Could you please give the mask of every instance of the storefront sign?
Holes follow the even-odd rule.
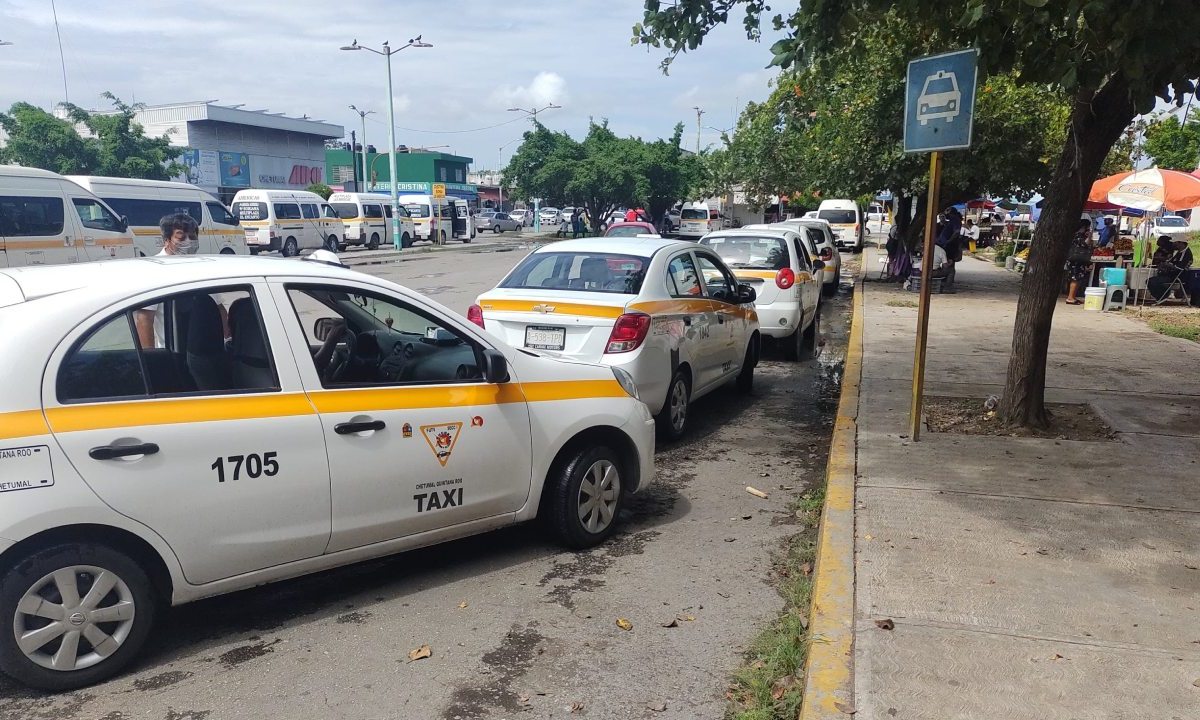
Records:
[[[198,186],[207,190],[214,191],[220,187],[221,181],[219,153],[217,151],[192,149],[184,152],[180,159],[181,164],[185,165],[184,181]]]
[[[253,168],[253,187],[275,189],[303,189],[315,183],[323,183],[325,179],[325,163],[321,161],[256,155],[250,157]]]
[[[220,187],[247,188],[251,187],[250,155],[244,153],[220,151],[219,157]]]

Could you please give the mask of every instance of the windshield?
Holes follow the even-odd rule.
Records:
[[[267,219],[268,212],[266,203],[260,202],[249,202],[243,201],[234,203],[231,209],[233,214],[240,221],[254,221]]]
[[[499,286],[503,288],[548,289],[564,291],[599,292],[619,294],[635,294],[639,292],[643,281],[648,258],[616,254],[591,252],[547,252],[532,254],[522,261]]]
[[[715,251],[731,269],[754,269],[779,270],[790,266],[790,257],[786,242],[783,238],[767,237],[727,237],[704,238],[701,243]]]
[[[551,214],[559,212],[556,208],[551,207],[541,208],[541,214]]]
[[[1157,225],[1160,227],[1178,227],[1183,228],[1188,226],[1187,220],[1181,217],[1163,217],[1158,220]]]
[[[925,87],[926,94],[937,94],[954,92],[955,88],[953,82],[948,76],[943,78],[936,78],[929,80]]]
[[[356,204],[352,203],[330,203],[339,216],[344,219],[352,219],[359,216],[358,208]]]
[[[682,220],[708,220],[708,211],[705,209],[699,209],[687,208],[682,210],[681,217]]]
[[[430,206],[421,204],[406,204],[402,206],[407,212],[410,217],[419,218],[426,218],[430,216]]]
[[[825,220],[832,224],[853,224],[857,222],[855,211],[849,210],[828,209],[818,211],[817,218]]]
[[[605,234],[606,237],[635,237],[640,234],[652,232],[640,225],[629,224],[627,225],[613,225]]]

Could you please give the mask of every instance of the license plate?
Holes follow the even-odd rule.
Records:
[[[525,347],[548,350],[563,350],[565,345],[565,327],[527,326],[525,337]]]
[[[54,478],[48,446],[35,446],[0,448],[0,492],[46,487],[54,485]]]

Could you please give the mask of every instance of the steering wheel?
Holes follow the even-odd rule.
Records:
[[[326,382],[337,382],[342,379],[350,367],[357,347],[357,336],[347,325],[343,330],[343,335],[332,355],[324,373]]]

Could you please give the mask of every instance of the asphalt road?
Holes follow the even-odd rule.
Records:
[[[129,672],[103,685],[59,696],[36,694],[0,679],[0,720],[44,720],[73,718],[191,720],[239,718],[566,718],[716,718],[724,715],[726,682],[758,629],[783,606],[771,582],[772,552],[797,526],[787,504],[822,476],[841,372],[849,307],[846,288],[823,308],[824,351],[814,362],[787,363],[771,348],[759,367],[754,396],[739,395],[731,386],[696,403],[695,426],[686,440],[658,448],[656,484],[626,508],[621,532],[604,546],[582,554],[564,551],[550,542],[536,525],[523,526],[172,609],[166,613],[142,657]],[[528,245],[500,240],[406,255],[401,261],[360,265],[360,269],[406,284],[461,312],[530,250]],[[350,262],[382,261],[386,251],[345,253]],[[410,662],[409,652],[427,643],[432,657]],[[769,493],[764,501],[745,491],[748,484]],[[632,630],[618,628],[617,618],[630,620]]]

